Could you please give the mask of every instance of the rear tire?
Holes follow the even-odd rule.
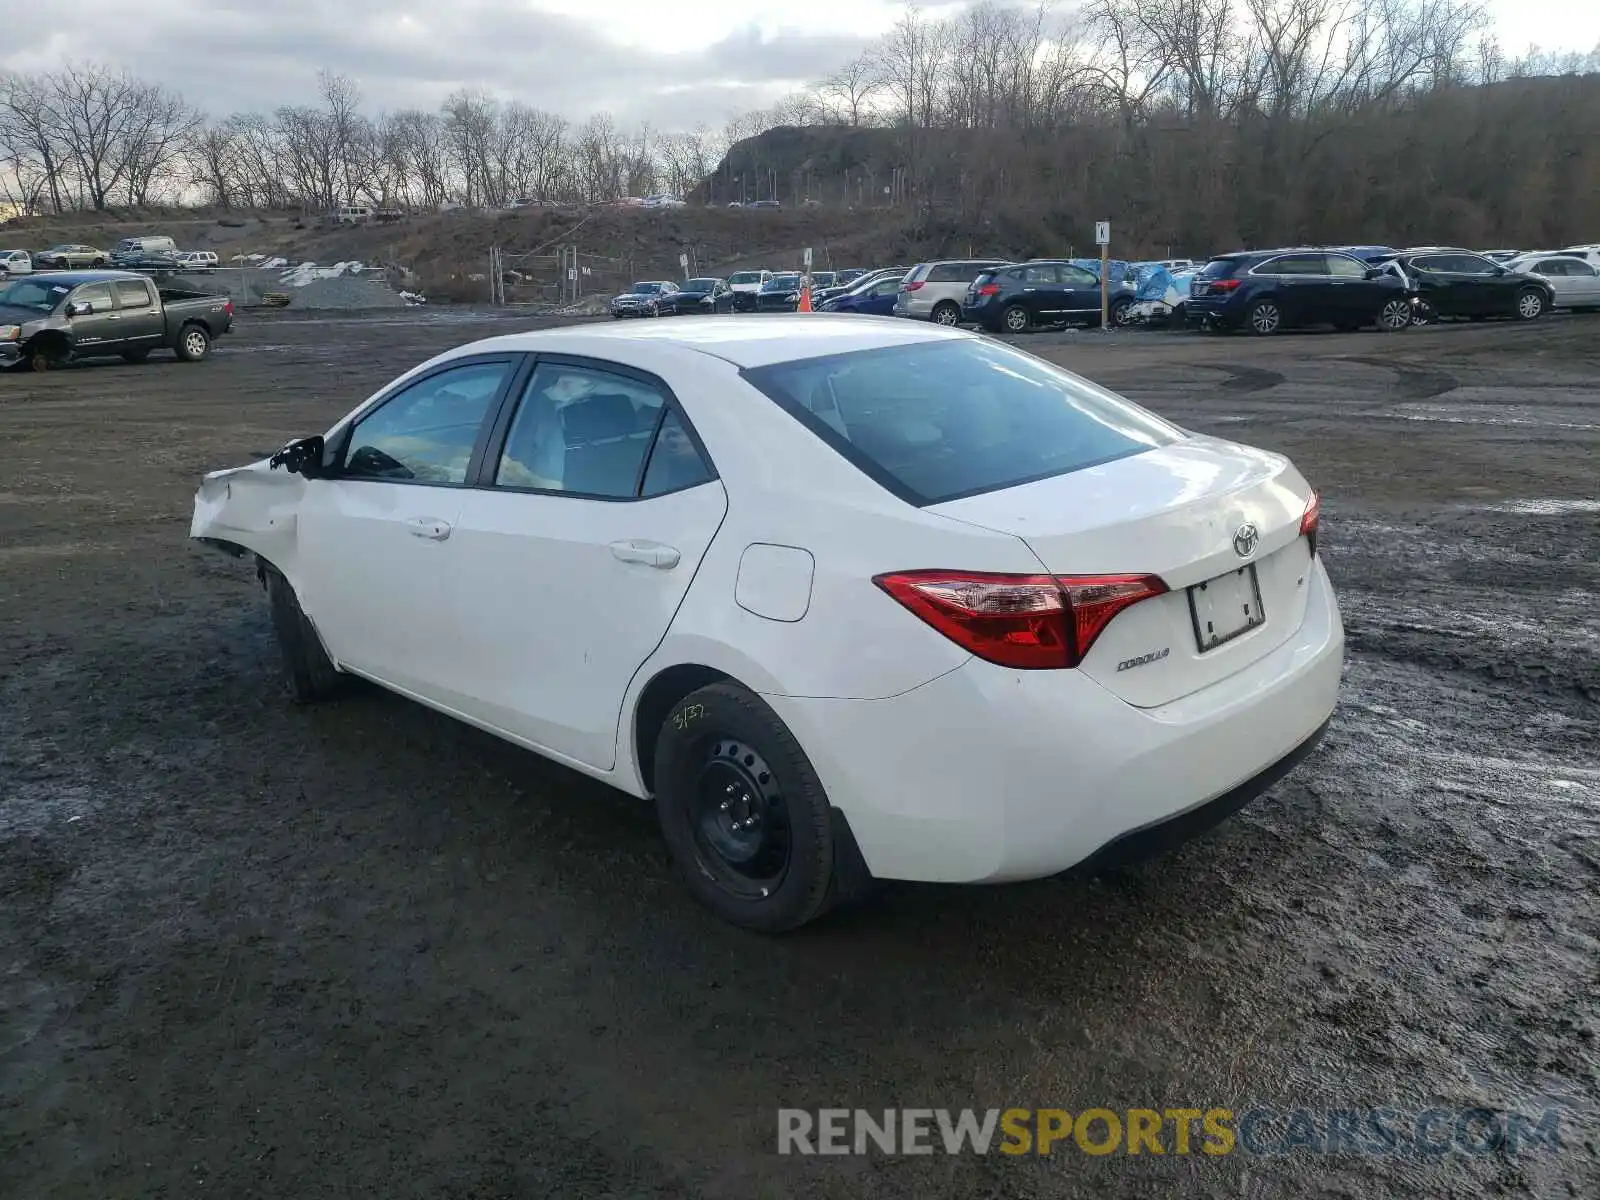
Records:
[[[931,316],[933,323],[948,327],[953,327],[959,325],[961,314],[958,306],[952,302],[944,301],[936,305],[932,311]]]
[[[1282,310],[1274,300],[1263,299],[1254,303],[1247,314],[1246,324],[1251,333],[1260,336],[1269,336],[1278,333],[1282,327]]]
[[[262,570],[267,589],[273,625],[282,657],[285,680],[291,697],[296,704],[309,704],[332,696],[340,689],[344,678],[333,665],[309,619],[305,616],[292,587],[280,572],[268,565],[263,565]]]
[[[1032,326],[1032,318],[1027,309],[1020,305],[1011,305],[1002,312],[1001,323],[1007,333],[1018,334],[1027,332]]]
[[[691,894],[711,912],[734,925],[764,933],[788,932],[820,916],[837,901],[832,813],[825,791],[795,737],[766,703],[741,685],[721,681],[695,691],[675,705],[657,735],[654,773],[657,813],[667,847]]]
[[[196,323],[184,326],[181,330],[175,350],[178,358],[186,362],[199,362],[208,356],[211,337],[204,328]]]

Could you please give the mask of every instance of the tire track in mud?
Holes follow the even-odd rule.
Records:
[[[1391,372],[1397,377],[1396,389],[1404,399],[1429,399],[1446,394],[1461,386],[1460,382],[1452,373],[1411,363],[1370,356],[1343,356],[1336,361],[1355,363]],[[1382,412],[1375,409],[1373,413]]]

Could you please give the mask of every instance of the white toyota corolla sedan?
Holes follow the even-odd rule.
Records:
[[[1186,431],[1074,374],[985,336],[889,318],[803,316],[556,329],[491,338],[451,350],[407,372],[323,434],[292,442],[271,459],[206,475],[197,494],[190,536],[257,560],[294,698],[313,701],[355,674],[654,802],[668,847],[695,896],[725,919],[766,932],[795,928],[879,879],[965,883],[1019,880],[1151,852],[1212,825],[1277,780],[1316,745],[1335,707],[1343,656],[1342,618],[1317,550],[1318,496],[1284,456]]]

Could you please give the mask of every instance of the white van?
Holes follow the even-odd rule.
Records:
[[[33,270],[31,255],[27,250],[15,249],[13,250],[0,250],[0,277],[4,277],[27,274],[31,274]]]
[[[373,211],[371,207],[366,205],[345,205],[336,210],[335,219],[337,223],[345,224],[367,223],[372,217]]]
[[[173,254],[177,253],[177,246],[173,238],[166,236],[141,236],[125,238],[118,242],[112,253],[116,255]]]

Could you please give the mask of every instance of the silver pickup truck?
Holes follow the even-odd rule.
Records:
[[[46,272],[16,279],[0,288],[0,366],[25,366],[40,372],[79,359],[112,356],[139,363],[155,349],[171,349],[181,361],[194,362],[207,358],[213,339],[230,331],[234,309],[228,297],[160,287],[141,273],[102,271]]]

